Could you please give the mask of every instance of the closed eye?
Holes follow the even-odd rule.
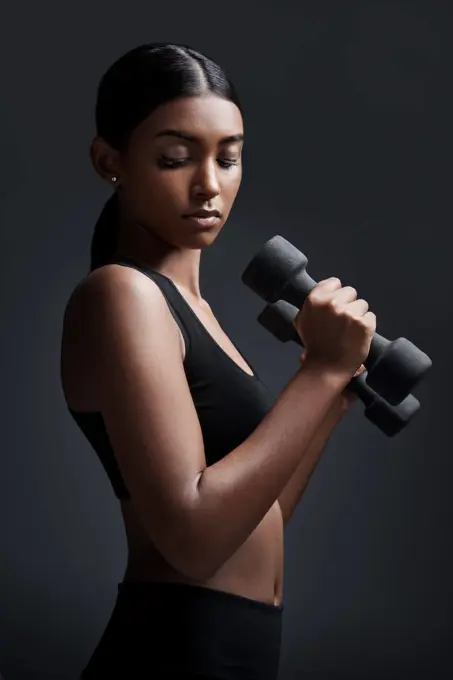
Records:
[[[159,165],[165,168],[174,168],[181,167],[187,164],[191,160],[188,158],[169,158],[163,155],[159,160]],[[221,167],[227,169],[231,167],[239,165],[239,159],[217,159],[217,161]]]

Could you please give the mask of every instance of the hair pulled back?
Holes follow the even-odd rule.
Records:
[[[219,65],[206,56],[184,45],[164,43],[151,43],[134,48],[114,62],[103,76],[98,87],[95,114],[97,136],[101,137],[113,148],[121,152],[126,149],[131,135],[135,128],[159,106],[180,97],[197,96],[210,93],[231,101],[241,108],[235,88]],[[118,194],[116,190],[105,204],[95,226],[91,244],[91,271],[109,262],[116,252],[119,222],[118,217]]]

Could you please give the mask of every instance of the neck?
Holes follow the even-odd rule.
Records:
[[[129,223],[125,229],[120,226],[116,253],[118,257],[125,257],[156,271],[168,277],[179,287],[183,289],[196,301],[202,302],[199,279],[201,250],[197,249],[178,248],[166,242],[153,232],[136,224],[133,229]]]

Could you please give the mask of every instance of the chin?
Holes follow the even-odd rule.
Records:
[[[180,247],[185,247],[191,249],[198,249],[210,246],[214,243],[221,231],[222,227],[217,225],[215,227],[185,232],[182,238],[177,240]]]
[[[206,231],[194,235],[187,244],[187,247],[194,249],[199,249],[208,247],[214,243],[216,239],[219,234],[218,230],[210,232]]]

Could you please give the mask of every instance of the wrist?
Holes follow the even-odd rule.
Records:
[[[315,379],[327,387],[331,387],[334,393],[338,393],[340,395],[346,388],[352,379],[352,375],[348,371],[324,364],[316,360],[308,358],[304,358],[301,369],[305,375],[310,374]]]

